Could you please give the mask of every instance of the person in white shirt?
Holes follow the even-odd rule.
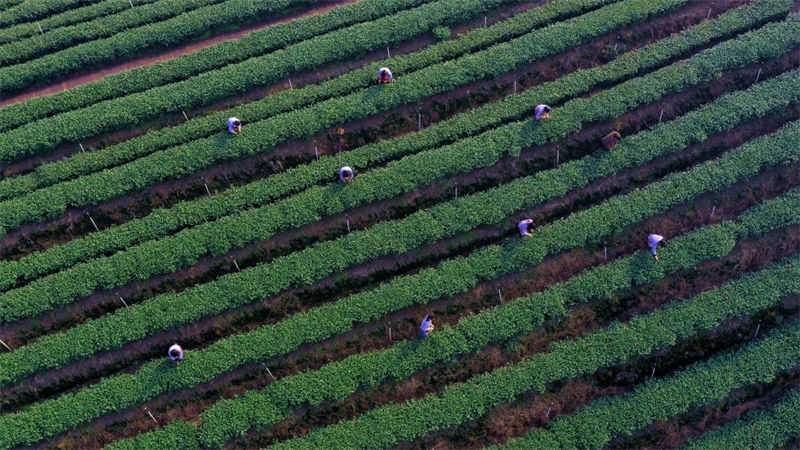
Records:
[[[531,219],[526,219],[518,222],[518,228],[521,236],[532,236],[533,220]]]
[[[391,72],[388,68],[384,67],[379,69],[378,74],[378,83],[389,83],[393,80],[393,76]]]
[[[543,119],[548,119],[551,108],[550,106],[543,104],[541,104],[536,106],[534,110],[535,118],[537,121]]]
[[[651,250],[652,257],[658,261],[657,248],[659,244],[666,245],[666,241],[663,236],[655,234],[648,234],[648,244]]]
[[[347,183],[353,180],[353,179],[355,175],[354,171],[351,167],[347,166],[345,166],[340,169],[339,173],[339,177],[340,181]]]
[[[173,361],[177,363],[183,362],[184,354],[184,350],[176,343],[169,348],[168,353],[169,358]]]
[[[241,121],[237,118],[236,117],[232,117],[227,120],[228,133],[233,134],[237,134],[241,132],[242,130],[242,125]]]

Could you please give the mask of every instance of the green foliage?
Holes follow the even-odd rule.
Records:
[[[214,46],[214,52],[202,59],[197,54],[169,66],[177,72],[159,77],[175,79],[174,83],[152,85],[150,79],[142,80],[132,74],[125,74],[126,79],[147,85],[147,90],[123,97],[110,97],[108,102],[90,103],[84,110],[70,111],[44,120],[31,128],[45,127],[55,134],[48,138],[31,129],[27,134],[33,148],[21,153],[16,149],[0,153],[1,160],[9,160],[43,151],[53,146],[55,142],[75,142],[85,137],[130,127],[169,112],[179,112],[247,92],[258,86],[267,86],[285,79],[295,72],[312,69],[330,62],[360,57],[366,52],[402,42],[419,34],[427,32],[434,23],[459,21],[479,14],[487,9],[512,0],[396,0],[383,9],[395,14],[378,16],[375,20],[360,22],[356,16],[344,22],[357,21],[354,25],[333,30],[325,34],[310,34],[306,31],[296,30],[305,40],[296,41],[294,36],[288,37],[293,44],[266,54],[258,39],[251,46],[238,40]],[[241,12],[245,10],[257,13],[271,10],[293,0],[267,1],[257,2],[255,11],[251,0],[228,0],[224,3],[204,8],[210,11],[193,11],[165,21],[144,26],[118,34],[110,38],[86,43],[22,64],[0,69],[0,83],[7,90],[17,90],[36,80],[42,80],[87,64],[95,64],[99,60],[119,59],[119,52],[133,52],[143,46],[168,45],[182,38],[182,34],[193,32],[218,22],[241,20]],[[339,14],[334,14],[335,20],[322,24],[324,28],[343,24]],[[287,36],[275,37],[273,32],[266,45],[274,45],[276,40],[286,42]],[[76,128],[70,131],[60,128],[65,121]],[[14,115],[7,119],[19,125],[20,118]],[[195,67],[180,69],[190,61],[196,63]],[[402,8],[428,2],[407,11]],[[123,48],[113,44],[124,38]],[[9,124],[4,115],[0,123]],[[104,84],[92,84],[96,88]]]
[[[730,152],[720,159],[701,164],[688,171],[670,175],[663,180],[539,228],[532,238],[512,240],[502,246],[494,245],[482,248],[465,257],[455,258],[413,275],[397,278],[375,289],[289,317],[281,322],[211,344],[197,358],[190,352],[185,363],[177,367],[166,359],[145,364],[135,373],[110,377],[90,387],[27,407],[18,412],[0,417],[0,446],[28,445],[109,412],[129,408],[165,392],[192,386],[240,365],[287,353],[302,345],[348,331],[356,323],[373,321],[386,312],[466,291],[480,282],[539,263],[548,255],[599,240],[678,204],[688,202],[700,195],[722,189],[767,167],[796,159],[800,146],[779,136],[787,130],[765,137]],[[111,337],[115,346],[135,334],[151,334],[170,322],[199,313],[202,308],[235,307],[237,302],[264,297],[265,289],[286,288],[294,279],[306,281],[314,277],[317,269],[328,270],[340,261],[305,258],[282,268],[274,264],[261,266],[174,294],[168,294],[82,325],[94,341]],[[35,358],[43,360],[70,352],[83,341],[67,339],[71,345],[61,346],[60,352],[37,352]],[[115,324],[111,332],[93,333],[86,324]],[[775,290],[762,289],[752,294],[762,298]],[[758,305],[758,300],[747,297],[744,307]],[[701,325],[712,320],[710,315],[700,315]],[[417,227],[403,233],[408,237],[423,228]],[[45,342],[59,335],[49,335],[36,342]],[[794,124],[795,134],[800,134],[799,122]],[[795,273],[789,272],[790,278],[797,284]],[[347,241],[344,250],[355,248]],[[5,371],[8,364],[4,360],[0,367]],[[412,422],[407,422],[408,429],[415,429]],[[730,303],[732,308],[743,301]],[[339,249],[338,256],[348,253]],[[510,399],[508,392],[501,398]]]
[[[437,25],[432,31],[433,35],[438,39],[440,40],[444,40],[451,36],[451,31],[448,27],[441,25]]]
[[[41,153],[57,145],[140,123],[142,119],[171,111],[175,112],[235,95],[251,89],[283,80],[294,72],[320,66],[330,61],[345,60],[428,31],[432,25],[472,16],[508,0],[440,0],[419,7],[307,40],[278,51],[219,69],[206,72],[191,79],[93,105],[81,110],[67,112],[0,135],[0,161],[6,162]],[[642,0],[625,0],[579,17],[551,25],[539,31],[461,58],[407,75],[389,85],[374,85],[366,91],[318,103],[314,108],[278,116],[290,120],[264,128],[251,123],[233,146],[227,144],[235,140],[220,141],[219,136],[192,143],[196,150],[202,143],[213,145],[218,156],[242,152],[246,140],[248,149],[255,143],[262,142],[259,153],[272,148],[279,142],[315,133],[329,125],[365,117],[403,104],[414,103],[427,96],[448,90],[477,79],[493,78],[542,55],[557,53],[613,30],[685,4],[687,0],[667,0],[656,3]],[[541,45],[539,32],[553,39],[545,46]],[[0,85],[6,84],[2,72],[0,68]]]
[[[724,320],[757,312],[777,304],[786,296],[800,293],[800,280],[795,276],[800,267],[800,259],[794,258],[787,262],[756,273],[746,275],[717,289],[703,293],[683,302],[676,302],[647,315],[636,317],[625,323],[615,323],[605,330],[594,332],[574,341],[566,340],[553,343],[547,353],[535,355],[513,365],[505,366],[462,383],[448,385],[441,394],[375,408],[357,418],[310,431],[307,435],[274,445],[276,449],[303,448],[324,448],[326,442],[335,442],[339,448],[385,448],[446,428],[452,428],[477,419],[494,407],[510,401],[527,391],[543,392],[550,383],[592,373],[603,367],[623,364],[672,345],[678,341],[718,327]],[[628,434],[657,420],[664,420],[691,407],[722,399],[733,390],[757,382],[769,382],[779,373],[800,363],[800,325],[795,324],[733,354],[724,354],[695,365],[673,377],[644,385],[631,394],[595,402],[573,415],[555,419],[548,430],[538,429],[525,438],[508,444],[508,448],[603,448],[615,434]]]
[[[776,405],[766,410],[761,410],[749,413],[746,418],[730,423],[719,429],[690,440],[683,448],[689,450],[751,449],[761,449],[784,448],[790,439],[800,434],[800,390],[796,389],[791,391]],[[188,435],[194,435],[191,430]]]
[[[48,31],[82,22],[91,20],[99,17],[113,14],[130,9],[130,4],[128,0],[104,0],[83,7],[71,9],[59,14],[37,21],[43,30]],[[0,29],[0,43],[3,44],[40,33],[39,28],[36,23],[23,23],[10,27]],[[135,5],[140,6],[145,4],[152,3],[160,0],[136,0]]]
[[[525,102],[510,98],[461,115],[412,135],[363,147],[296,168],[241,187],[232,188],[211,198],[203,198],[179,204],[171,208],[157,210],[147,217],[128,222],[21,259],[0,262],[0,289],[10,288],[18,280],[30,280],[100,254],[130,247],[146,240],[160,238],[177,229],[216,219],[243,209],[264,204],[286,195],[330,179],[340,166],[349,165],[361,170],[399,156],[411,154],[465,137],[470,133],[477,133],[513,114],[522,114],[544,99],[546,103],[554,104],[566,96],[579,94],[598,84],[610,82],[674,57],[691,45],[699,45],[729,30],[729,26],[747,25],[753,22],[730,21],[748,10],[738,9],[714,20],[625,56],[615,63],[566,76],[559,80],[534,88],[525,94]],[[724,122],[729,130],[739,121],[734,120]],[[732,50],[724,44],[718,49],[726,53]],[[514,108],[507,107],[508,103],[515,104]],[[578,82],[586,78],[591,82]],[[369,73],[370,81],[375,74]],[[716,128],[707,132],[723,130]],[[709,28],[719,25],[716,30]]]
[[[705,52],[691,59],[626,82],[587,99],[575,99],[554,111],[549,122],[537,123],[533,120],[513,123],[442,148],[417,154],[389,164],[385,168],[361,175],[355,184],[315,187],[275,203],[186,229],[157,241],[149,241],[110,256],[83,263],[0,295],[0,321],[11,321],[35,315],[57,306],[68,304],[101,288],[108,289],[190,265],[206,254],[219,255],[246,244],[267,239],[277,231],[298,227],[363,204],[412,191],[445,176],[491,165],[504,156],[517,155],[523,148],[551,141],[579,130],[583,122],[612,119],[639,105],[654,101],[661,96],[714,77],[719,68]],[[483,197],[522,193],[513,189],[527,179],[517,180],[497,190],[473,196],[481,207],[458,207],[459,211],[478,209],[480,213],[468,213],[475,220],[456,220],[446,204],[432,209],[437,216],[427,217],[420,213],[398,222],[387,223],[364,232],[363,240],[383,243],[379,246],[352,243],[350,248],[369,249],[364,252],[347,252],[350,258],[332,257],[340,252],[338,241],[316,245],[313,253],[329,255],[318,265],[296,261],[290,264],[315,267],[316,276],[301,280],[313,282],[335,270],[331,260],[336,260],[338,268],[347,258],[354,265],[382,255],[401,252],[465,231],[480,224],[498,222],[507,216],[629,166],[649,160],[661,151],[673,151],[707,136],[674,130],[654,154],[642,150],[642,146],[634,144],[632,154],[614,152],[597,159],[590,158],[546,173],[535,182],[538,196],[521,195],[513,202],[488,200]],[[724,114],[729,120],[721,120],[716,108],[701,109],[704,115],[715,114],[714,120],[703,123],[710,130],[738,122],[759,112],[782,107],[800,95],[800,72],[792,72],[761,84],[744,94],[724,97],[716,102],[726,106],[761,104],[762,108],[731,107]],[[426,230],[401,241],[392,231],[382,239],[384,227],[405,228],[415,221],[417,229]],[[307,250],[279,259],[287,264],[297,258],[311,258]],[[695,113],[684,117],[680,124],[690,123],[693,131],[700,126]],[[428,229],[421,228],[423,222],[439,221],[442,214],[447,219]],[[739,61],[728,54],[723,61]],[[360,232],[340,241],[350,241]],[[443,226],[450,221],[459,225]]]
[[[19,0],[6,0],[0,3],[0,7],[4,8],[8,6],[12,6],[0,13],[0,27],[14,24],[22,22],[32,21],[46,16],[89,3],[92,0],[44,0],[23,2]]]
[[[202,7],[219,3],[226,0],[162,0],[157,3],[131,8],[128,2],[126,10],[118,14],[106,16],[90,21],[54,30],[48,30],[41,36],[35,35],[31,37],[0,46],[0,66],[7,66],[24,62],[49,53],[84,42],[106,37],[128,29],[167,19],[195,9],[201,11]],[[141,53],[151,50],[155,47],[141,47],[137,51]],[[38,27],[34,23],[34,28],[38,31]],[[169,41],[163,45],[170,45]]]
[[[407,55],[402,55],[373,63],[330,80],[296,89],[285,90],[256,101],[227,110],[191,119],[185,124],[156,131],[98,150],[87,153],[79,153],[53,163],[40,165],[28,174],[0,180],[0,199],[15,196],[37,188],[124,163],[156,151],[219,133],[221,124],[230,116],[239,117],[249,124],[329,98],[347,94],[374,84],[377,69],[384,66],[391,67],[395,74],[405,74],[526,33],[541,25],[575,13],[605,0],[573,0],[552,2],[487,28],[478,28],[449,42],[433,45]],[[768,11],[773,14],[772,8],[758,8],[756,13],[747,15],[747,25],[739,24],[739,31],[763,20]],[[745,9],[737,9],[738,14],[743,14]]]
[[[445,91],[475,78],[473,71],[498,70],[499,64],[474,64],[474,58],[488,56],[483,52],[433,66],[404,76],[401,82],[369,88],[367,97],[363,92],[327,100],[309,108],[280,115],[262,122],[249,125],[244,133],[233,138],[220,135],[161,151],[120,166],[0,203],[0,223],[4,223],[6,232],[28,221],[61,216],[68,207],[86,206],[140,189],[167,178],[184,176],[231,158],[252,155],[274,148],[280,142],[305,136],[346,119],[357,119],[405,101],[414,102],[430,94],[419,83],[423,83],[435,91]],[[734,59],[725,54],[717,62],[722,67],[739,64],[785,50],[787,42],[795,40],[799,34],[786,34],[768,33],[772,40],[766,43],[760,42],[759,35],[746,35],[734,46],[727,48]],[[603,93],[606,102],[618,102],[617,110],[607,109],[603,105],[595,111],[581,113],[592,121],[596,117],[616,118],[626,109],[623,95],[615,99]],[[528,98],[523,94],[502,104],[515,111],[527,108]],[[660,73],[664,78],[689,79],[696,74],[683,71],[680,66],[672,66],[673,75]],[[563,135],[579,128],[578,118],[562,116],[568,120],[561,121]],[[702,67],[697,67],[698,74],[709,73]],[[741,54],[732,52],[749,44]],[[495,45],[488,52],[511,43]],[[651,97],[646,90],[639,99]],[[800,27],[800,21],[789,21],[792,25]],[[647,6],[652,6],[652,2],[642,1]],[[523,53],[532,47],[520,48]],[[556,131],[553,123],[547,128]],[[563,45],[548,40],[551,45]],[[439,80],[434,86],[429,82]],[[397,100],[401,94],[405,100]],[[468,73],[459,74],[462,69]],[[751,46],[757,41],[758,47]]]
[[[205,446],[220,447],[228,440],[243,435],[255,426],[265,427],[283,420],[295,408],[342,400],[357,390],[370,388],[388,379],[403,379],[429,365],[464,353],[476,351],[490,343],[504,341],[539,328],[545,321],[560,320],[568,315],[569,307],[591,300],[612,299],[615,292],[637,285],[654,282],[670,273],[691,268],[709,259],[721,257],[732,249],[736,241],[734,222],[723,225],[708,226],[684,236],[671,238],[669,250],[665,249],[659,262],[654,262],[646,250],[615,260],[606,265],[590,269],[564,283],[549,286],[547,290],[462,318],[455,327],[442,329],[420,342],[401,342],[386,350],[353,355],[340,362],[331,363],[320,369],[281,379],[259,392],[249,392],[234,399],[220,401],[202,414],[200,427],[181,427],[179,432],[174,429],[160,430],[116,443],[116,448],[164,448],[165,438],[172,439],[177,435],[188,441],[200,439]],[[749,215],[757,217],[758,213],[755,208]]]
[[[736,390],[757,383],[769,383],[781,373],[800,363],[800,326],[796,323],[771,333],[763,340],[749,344],[736,351],[727,352],[691,366],[687,369],[665,379],[646,383],[629,394],[593,402],[572,415],[556,418],[547,429],[537,429],[523,438],[513,440],[494,449],[565,448],[602,448],[609,444],[614,436],[629,435],[639,429],[698,407],[722,400]],[[754,283],[735,297],[702,299],[708,304],[701,306],[691,304],[684,308],[695,315],[683,315],[688,323],[701,325],[701,329],[709,329],[697,318],[715,308],[728,313],[737,310],[725,304],[730,301],[740,304],[748,301],[753,295],[759,301],[769,296],[761,295],[760,290],[766,288],[763,283]],[[784,417],[772,423],[783,426],[774,432],[758,433],[757,439],[763,443],[774,442],[776,435],[785,434],[789,429],[798,430],[797,399],[793,408],[784,406],[780,411],[795,412],[794,417]],[[648,322],[648,316],[631,321],[655,335],[658,330],[670,327]],[[736,442],[743,444],[748,440],[735,439],[732,447],[713,447],[721,449],[752,448],[748,445],[735,446]],[[752,307],[738,314],[750,314],[758,310]],[[656,337],[636,336],[637,340],[652,340]],[[603,343],[603,345],[622,345],[621,341]],[[756,445],[755,448],[774,448],[770,446]],[[677,317],[669,320],[675,324]],[[715,316],[712,322],[719,324]]]

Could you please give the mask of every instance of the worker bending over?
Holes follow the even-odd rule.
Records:
[[[666,246],[666,241],[663,236],[655,234],[648,234],[648,244],[651,250],[651,253],[654,259],[657,260],[659,259],[657,253],[657,248],[659,244]]]
[[[184,350],[176,343],[169,348],[168,353],[169,358],[173,361],[177,363],[183,362],[184,354]]]
[[[393,80],[393,76],[390,70],[389,69],[384,67],[385,68],[380,68],[378,72],[378,83],[389,83]]]
[[[526,219],[518,222],[518,228],[521,236],[532,236],[533,224],[533,219]]]
[[[605,149],[611,150],[617,147],[619,142],[621,139],[621,134],[616,131],[612,131],[602,138],[602,144]]]
[[[347,183],[353,180],[354,178],[354,171],[351,167],[347,166],[345,166],[340,169],[339,173],[339,177],[340,181]]]
[[[433,331],[434,327],[432,320],[433,320],[434,316],[433,314],[429,314],[424,317],[421,323],[420,328],[420,337],[423,338],[427,337],[428,334]]]
[[[228,132],[231,134],[237,134],[241,132],[242,130],[242,123],[239,119],[235,117],[230,117],[227,121]]]
[[[540,104],[535,107],[534,112],[535,116],[535,120],[548,119],[551,108],[550,106],[544,104]]]

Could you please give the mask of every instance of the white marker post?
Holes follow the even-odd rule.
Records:
[[[146,406],[145,408],[144,408],[147,413],[154,422],[159,426],[160,426],[159,422],[158,422],[150,411]]]
[[[208,195],[209,195],[210,198],[212,195],[209,188],[205,177],[202,177],[202,180]]]
[[[100,231],[98,227],[93,219],[89,213],[86,213],[86,214],[89,218],[92,224],[98,233]]]
[[[235,268],[236,266],[237,271],[241,271],[241,270],[236,259],[232,258],[232,262],[233,261]]]
[[[129,306],[125,301],[123,297],[117,291],[116,295],[126,308],[127,307]]]
[[[759,68],[759,70],[755,79],[754,83],[758,83],[759,78],[762,71],[762,68]]]
[[[0,344],[2,344],[7,350],[11,352],[12,351],[13,351],[6,343],[1,340],[0,339]]]
[[[85,153],[85,149],[82,144],[83,143],[79,143],[79,148],[80,146],[81,151]]]
[[[184,110],[182,110],[183,116],[184,114],[185,120],[187,120],[188,122],[189,119],[187,115]]]
[[[44,35],[44,33],[42,28],[39,22],[37,20],[37,25],[39,30],[42,35]]]

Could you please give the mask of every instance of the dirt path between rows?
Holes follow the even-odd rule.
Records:
[[[87,69],[50,84],[31,89],[0,100],[0,107],[20,102],[32,98],[59,92],[89,83],[120,72],[151,65],[164,60],[170,59],[205,48],[224,41],[239,39],[246,34],[280,23],[287,22],[315,14],[322,14],[338,6],[353,3],[359,0],[324,0],[319,6],[283,16],[268,19],[245,25],[238,30],[221,33],[209,38],[191,42],[184,45],[160,51],[150,53],[109,66],[98,69]]]

